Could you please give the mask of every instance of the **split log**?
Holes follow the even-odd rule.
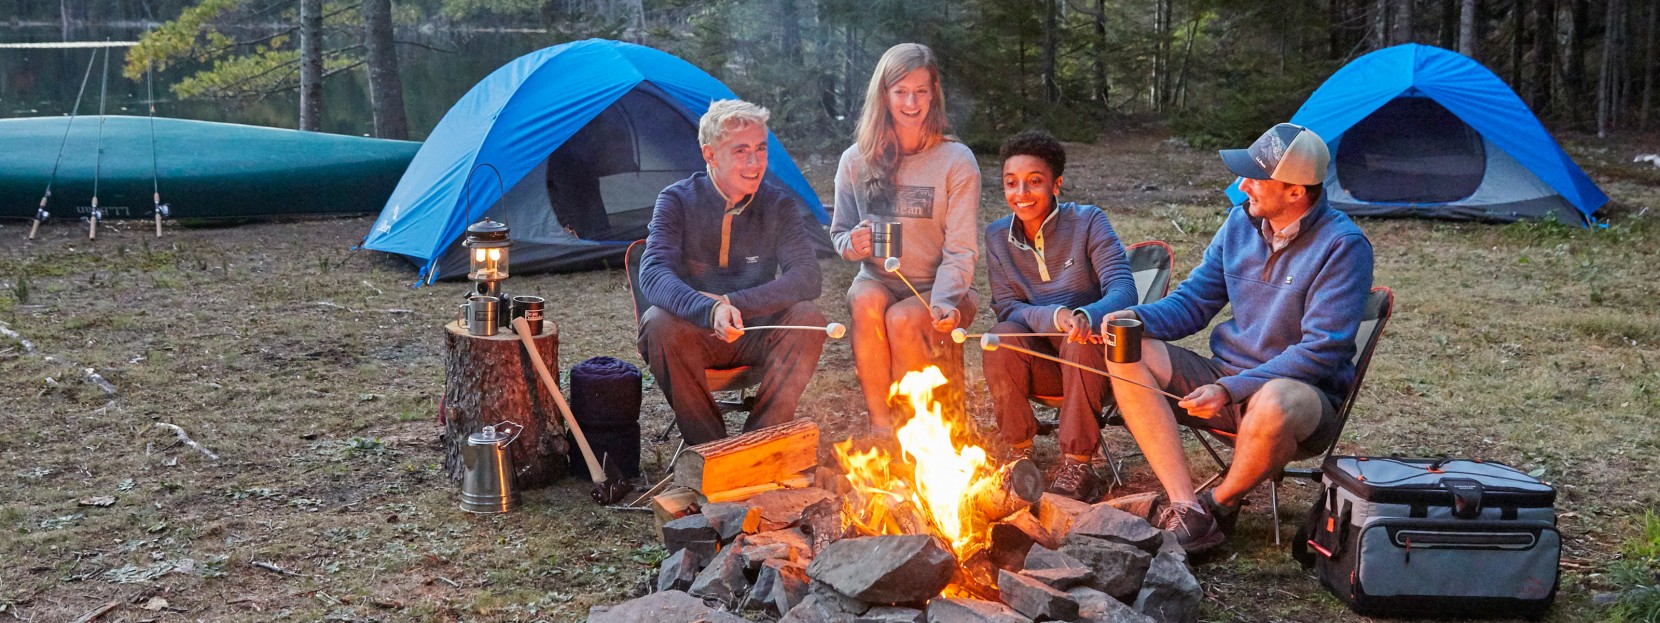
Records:
[[[782,482],[816,466],[819,432],[815,422],[802,419],[687,448],[678,458],[675,468],[675,483],[697,490],[707,497],[714,497],[723,492],[766,484]]]
[[[988,523],[999,521],[1021,510],[1029,509],[1041,499],[1044,489],[1043,475],[1033,462],[1026,458],[1002,466],[992,475],[974,483],[964,497],[974,502],[974,509],[982,520]]]
[[[664,524],[675,519],[698,512],[699,508],[698,494],[689,488],[678,487],[656,496],[651,499],[650,507],[655,517],[655,525],[660,541],[664,538],[663,528]]]
[[[505,420],[523,428],[519,438],[507,446],[515,468],[514,483],[520,491],[545,486],[563,477],[568,466],[569,445],[556,412],[555,399],[536,377],[537,373],[518,337],[508,331],[492,336],[471,335],[457,322],[445,325],[445,429],[441,436],[445,447],[444,467],[453,480],[460,481],[466,470],[461,456],[469,435]],[[544,364],[557,371],[558,328],[554,322],[545,322],[542,334],[534,337]]]

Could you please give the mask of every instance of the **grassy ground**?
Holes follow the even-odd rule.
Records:
[[[90,244],[79,227],[55,221],[31,244],[14,223],[0,230],[0,320],[36,348],[0,336],[0,614],[0,620],[63,621],[113,602],[103,620],[576,620],[593,604],[621,601],[642,591],[663,551],[652,536],[649,515],[598,509],[580,481],[528,493],[522,512],[481,518],[456,511],[456,486],[442,476],[434,415],[443,384],[440,324],[452,318],[460,284],[409,289],[414,271],[399,259],[347,251],[371,223],[362,218],[173,230],[157,241],[143,224],[115,224]],[[1660,457],[1660,319],[1651,311],[1660,289],[1660,171],[1628,162],[1657,142],[1575,140],[1569,147],[1615,200],[1608,229],[1588,231],[1553,225],[1485,225],[1407,220],[1363,220],[1377,251],[1376,282],[1394,288],[1397,307],[1340,450],[1373,454],[1473,456],[1538,470],[1559,487],[1565,580],[1553,621],[1595,620],[1604,614],[1589,596],[1613,587],[1606,573],[1624,543],[1639,536],[1643,511],[1660,507],[1652,467]],[[1221,221],[1222,168],[1213,156],[1138,133],[1073,147],[1068,196],[1106,206],[1126,241],[1156,238],[1171,242],[1184,275]],[[1206,620],[1356,620],[1273,544],[1264,495],[1241,521],[1241,534],[1197,573],[1207,589]],[[622,272],[516,276],[511,291],[542,293],[560,327],[560,363],[606,354],[638,362]],[[826,444],[861,430],[862,410],[846,341],[830,344],[801,413],[824,426]],[[824,306],[833,320],[847,318],[841,295],[852,267],[827,259]],[[977,356],[970,353],[971,411],[978,425],[990,427],[990,411]],[[659,393],[647,386],[645,430],[655,432],[671,418]],[[1311,498],[1310,487],[1291,486],[1281,515],[1292,522]],[[177,425],[221,457],[217,461],[179,443],[158,421]],[[674,446],[650,439],[644,452],[647,469],[662,465]],[[1004,214],[1001,194],[986,194],[983,219]],[[112,398],[82,373],[91,366],[116,388]],[[1153,477],[1132,459],[1132,486],[1147,489]],[[832,168],[822,164],[809,174],[824,189]],[[101,495],[115,498],[107,508],[78,503]]]

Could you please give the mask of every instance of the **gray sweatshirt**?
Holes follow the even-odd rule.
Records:
[[[903,158],[895,178],[896,198],[893,206],[874,206],[859,180],[863,165],[857,143],[846,150],[841,156],[835,181],[835,194],[831,236],[836,249],[844,259],[862,262],[857,279],[874,279],[882,282],[898,293],[906,291],[903,282],[882,268],[882,259],[855,255],[850,242],[850,232],[864,219],[874,222],[895,221],[902,223],[902,252],[900,273],[931,298],[930,305],[951,310],[971,287],[978,253],[978,213],[981,194],[979,169],[971,149],[959,142],[947,140],[925,151]]]

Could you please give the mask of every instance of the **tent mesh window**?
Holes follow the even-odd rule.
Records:
[[[549,202],[560,224],[580,239],[600,241],[630,241],[645,237],[657,195],[662,189],[704,169],[695,122],[666,102],[656,89],[644,84],[624,95],[554,151],[547,160],[546,179]]]
[[[1344,133],[1336,154],[1337,173],[1345,188],[1357,199],[1370,202],[1393,203],[1447,203],[1467,198],[1477,190],[1485,174],[1486,159],[1483,140],[1478,133],[1441,105],[1426,97],[1402,97],[1391,101]]]

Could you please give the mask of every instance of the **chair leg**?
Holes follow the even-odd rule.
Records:
[[[1121,476],[1119,464],[1121,460],[1115,459],[1103,434],[1099,450],[1100,454],[1104,457],[1104,461],[1109,468],[1112,474],[1112,481],[1114,486],[1123,486],[1124,482]]]
[[[659,443],[666,442],[677,428],[677,420],[671,419],[669,423],[656,438]]]
[[[686,443],[683,437],[672,456],[671,460],[665,469],[665,476],[674,474],[674,469],[680,455],[686,447]]]
[[[1270,510],[1273,518],[1274,542],[1277,547],[1281,546],[1281,524],[1278,512],[1278,500],[1277,493],[1279,481],[1277,480],[1270,480]]]

